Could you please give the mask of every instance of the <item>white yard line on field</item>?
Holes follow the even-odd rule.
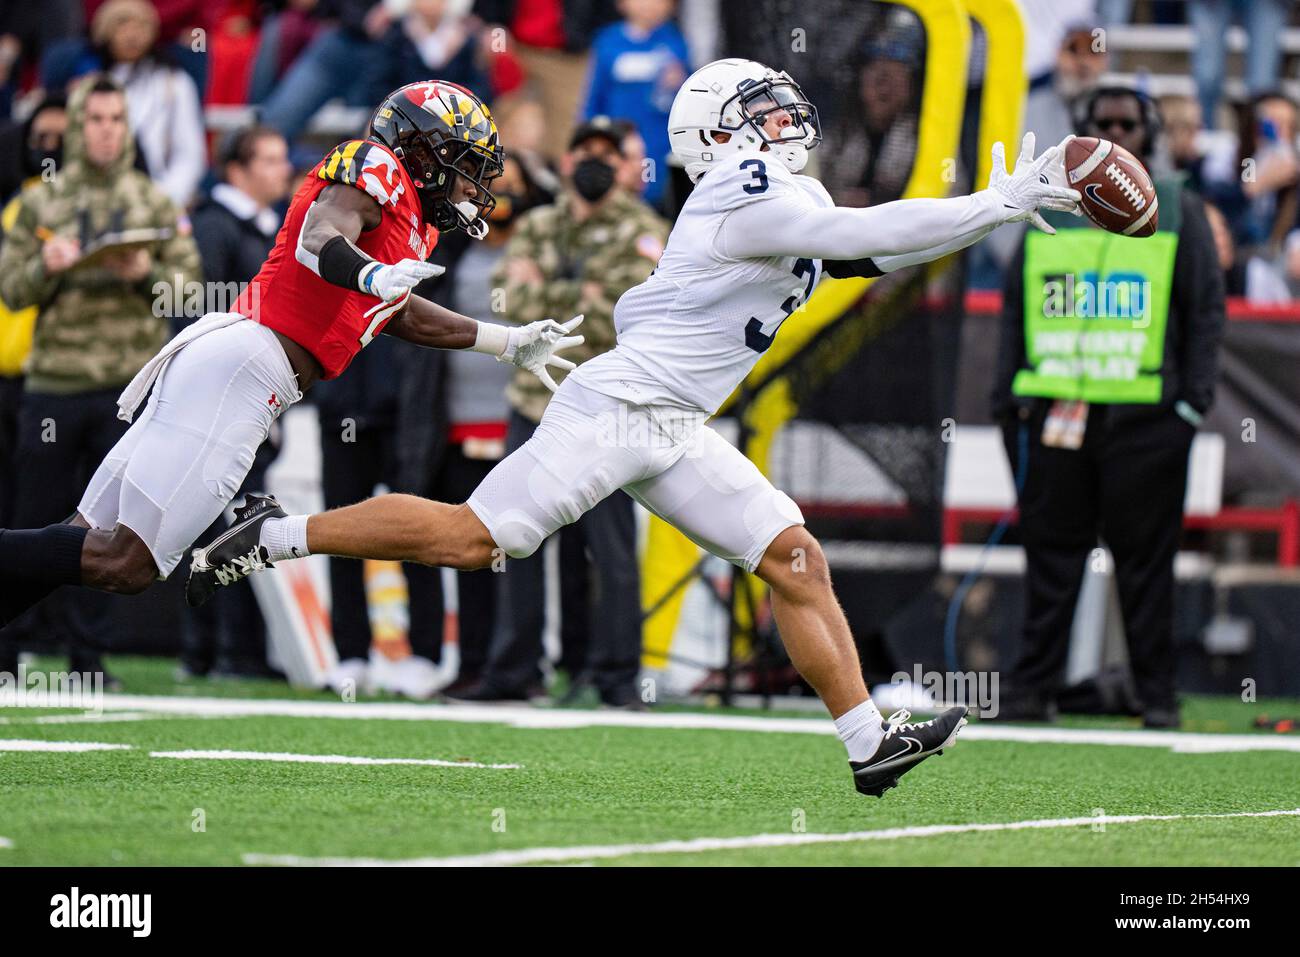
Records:
[[[615,727],[836,735],[835,727],[829,719],[772,717],[683,712],[634,712],[537,708],[524,705],[458,705],[381,702],[301,701],[271,699],[195,698],[109,694],[104,697],[102,706],[105,711],[132,711],[196,717],[278,716],[282,717],[494,723],[529,729],[565,729],[595,727]],[[963,729],[961,741],[1004,741],[1039,744],[1067,744],[1167,748],[1182,754],[1249,751],[1285,751],[1300,753],[1300,737],[1275,734],[1228,734],[1112,729],[1011,726],[979,722]]]
[[[1025,820],[1016,822],[933,825],[838,833],[781,833],[719,838],[700,838],[652,843],[530,848],[460,856],[399,859],[312,857],[250,853],[242,855],[244,864],[282,866],[502,866],[538,863],[559,863],[655,854],[684,854],[757,848],[799,846],[817,844],[884,841],[952,834],[1040,829],[1053,829],[1159,821],[1300,816],[1300,808],[1295,809],[1214,814],[1124,815]]]
[[[519,769],[523,765],[502,763],[488,764],[471,761],[458,761],[439,759],[395,758],[378,758],[357,756],[304,754],[229,750],[183,750],[179,751],[150,751],[150,757],[192,760],[249,760],[296,763],[363,765],[410,765],[481,769]]]
[[[159,720],[163,716],[141,712],[106,712],[102,713],[84,712],[85,713],[69,714],[43,715],[30,718],[0,717],[0,725],[46,724],[112,723],[121,722]]]
[[[0,751],[31,752],[83,752],[121,750],[132,750],[131,744],[82,742],[6,739],[0,738]]]

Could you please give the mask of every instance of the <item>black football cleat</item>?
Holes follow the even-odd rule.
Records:
[[[942,753],[943,749],[952,745],[960,729],[966,725],[968,710],[966,706],[956,706],[925,722],[909,723],[910,712],[902,708],[890,716],[885,725],[885,735],[877,750],[866,762],[849,761],[856,787],[860,793],[881,797],[889,789],[897,786],[899,778],[929,756]]]
[[[254,572],[273,567],[268,561],[266,549],[260,545],[261,527],[268,518],[286,518],[286,514],[274,497],[246,494],[244,506],[235,509],[235,520],[229,528],[206,546],[193,549],[190,570],[186,585],[186,601],[192,608],[204,604],[220,588],[236,583]]]

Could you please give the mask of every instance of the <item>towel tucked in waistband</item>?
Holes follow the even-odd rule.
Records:
[[[119,396],[117,417],[127,422],[131,422],[135,413],[170,360],[184,347],[201,336],[248,318],[238,313],[211,313],[191,325],[171,340],[152,358],[140,370]]]

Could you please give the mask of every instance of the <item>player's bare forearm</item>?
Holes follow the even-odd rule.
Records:
[[[385,326],[384,333],[425,347],[454,350],[468,349],[474,346],[478,335],[478,322],[418,296],[412,295],[406,308]]]

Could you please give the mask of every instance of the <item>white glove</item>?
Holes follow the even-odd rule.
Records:
[[[568,336],[584,319],[584,315],[579,315],[563,324],[548,319],[509,329],[509,337],[504,352],[498,357],[499,361],[508,362],[533,373],[554,393],[559,387],[546,369],[547,365],[570,371],[577,367],[572,361],[554,355],[554,352],[584,343],[584,336]]]
[[[386,302],[390,302],[406,294],[423,280],[441,275],[445,271],[444,267],[416,259],[404,259],[393,265],[381,264],[366,267],[358,278],[358,285],[362,291],[375,296]]]
[[[990,176],[989,188],[1000,194],[1007,215],[1003,222],[1029,221],[1050,235],[1056,231],[1039,215],[1039,208],[1078,213],[1081,195],[1078,191],[1061,184],[1065,182],[1063,163],[1063,144],[1054,145],[1034,160],[1035,134],[1028,131],[1022,141],[1022,149],[1014,170],[1009,175],[1006,171],[1004,145],[997,141],[992,148],[993,167]]]

